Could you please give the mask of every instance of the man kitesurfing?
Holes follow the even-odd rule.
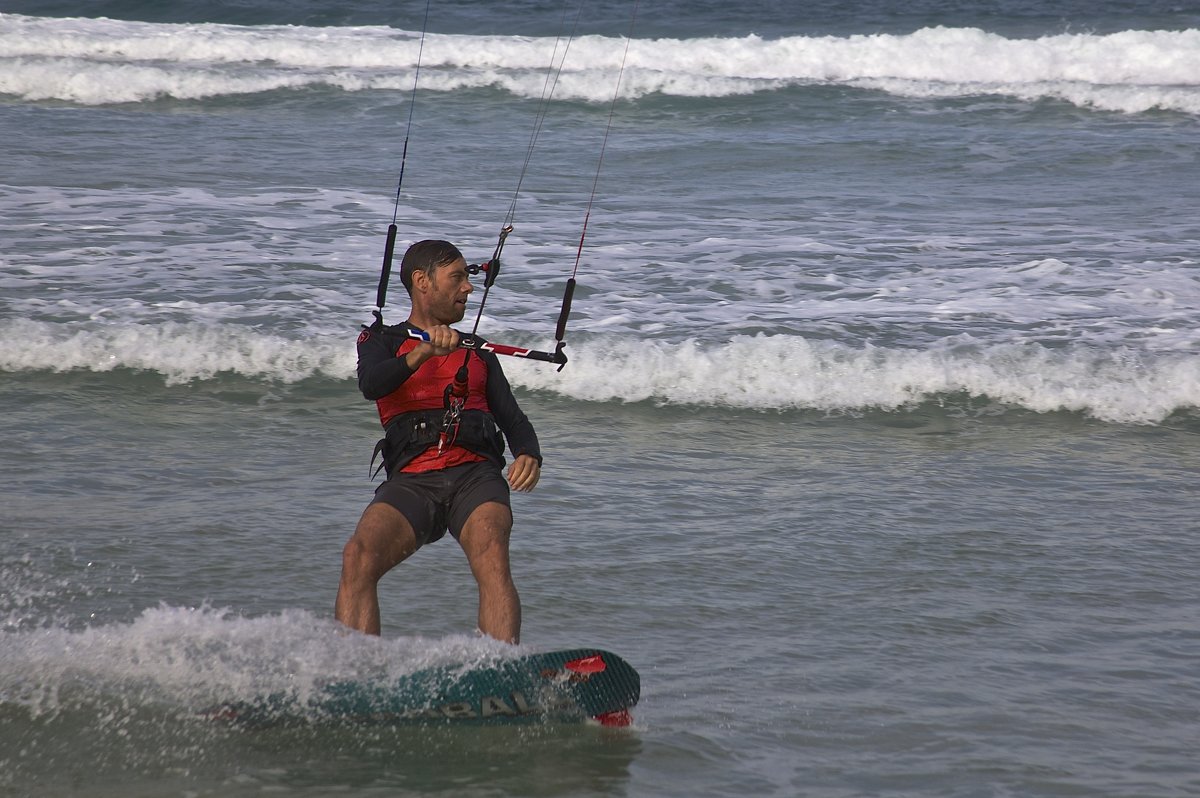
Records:
[[[509,538],[513,523],[508,490],[531,491],[539,481],[542,458],[534,428],[517,404],[495,353],[460,347],[463,336],[449,326],[462,320],[472,287],[466,261],[458,249],[447,241],[425,240],[412,245],[402,259],[401,279],[413,302],[407,322],[395,326],[371,325],[358,338],[358,386],[365,397],[376,402],[387,435],[378,446],[387,474],[346,545],[334,614],[341,623],[368,634],[381,634],[377,585],[382,576],[423,546],[450,532],[464,550],[479,590],[478,628],[483,634],[514,645],[520,641],[521,606],[509,565]],[[514,457],[505,481],[502,432]]]
[[[440,539],[448,530],[464,550],[479,589],[478,629],[501,642],[519,643],[522,609],[509,564],[509,541],[512,525],[509,490],[532,491],[540,478],[542,459],[535,430],[516,402],[496,354],[566,365],[564,338],[583,247],[637,11],[635,0],[632,16],[572,270],[565,287],[553,352],[490,343],[476,334],[487,297],[499,274],[503,247],[510,232],[522,183],[566,52],[555,43],[541,105],[514,195],[490,261],[469,267],[458,248],[445,240],[424,240],[411,245],[402,259],[401,279],[412,300],[407,322],[385,327],[382,315],[398,229],[397,220],[429,9],[422,30],[392,221],[389,227],[376,302],[375,320],[358,338],[358,385],[364,396],[376,402],[386,437],[375,446],[387,474],[344,548],[341,576],[335,607],[335,618],[350,627],[375,636],[382,630],[377,589],[379,579],[422,546]],[[474,330],[464,335],[448,326],[463,319],[471,290],[470,274],[486,273]],[[503,476],[505,438],[515,460]]]

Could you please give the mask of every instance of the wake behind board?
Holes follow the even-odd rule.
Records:
[[[640,698],[640,677],[634,668],[615,654],[597,649],[575,649],[528,655],[480,666],[445,666],[424,670],[390,682],[346,681],[327,684],[305,701],[280,693],[252,701],[223,704],[204,713],[208,717],[254,728],[299,723],[346,723],[400,725],[442,724],[447,725],[498,725],[541,722],[577,723],[592,722],[608,726],[628,726],[632,721],[630,711]]]

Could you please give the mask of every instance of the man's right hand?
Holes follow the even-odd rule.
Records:
[[[429,337],[429,341],[420,343],[406,355],[408,364],[414,371],[430,358],[448,355],[458,347],[460,335],[454,330],[446,325],[431,326],[425,330]]]

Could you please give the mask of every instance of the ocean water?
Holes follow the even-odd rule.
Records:
[[[725,796],[1180,796],[1200,794],[1200,220],[1200,6],[1183,2],[971,3],[662,2],[589,4],[449,2],[425,2],[0,2],[0,796],[500,795]],[[473,261],[488,258],[511,207],[515,226],[478,332],[501,343],[549,349],[564,288],[596,183],[562,369],[510,358],[503,365],[541,438],[547,464],[537,492],[515,497],[514,567],[525,610],[523,649],[597,645],[620,653],[643,674],[634,728],[416,729],[309,727],[253,731],[215,726],[200,715],[214,702],[508,654],[473,632],[476,594],[462,555],[449,540],[424,549],[382,582],[383,638],[347,636],[331,618],[342,547],[373,488],[367,469],[379,422],[354,385],[355,337],[371,319],[386,227],[395,214],[401,246],[427,236],[455,240]],[[404,319],[404,292],[394,285],[384,315]],[[561,63],[550,101],[542,103],[551,63]]]

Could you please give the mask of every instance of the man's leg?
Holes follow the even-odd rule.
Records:
[[[341,579],[335,605],[335,617],[345,625],[368,634],[379,635],[381,630],[377,585],[384,574],[410,556],[417,548],[416,538],[411,525],[401,512],[388,504],[374,503],[366,508],[351,538],[344,547]]]
[[[511,576],[509,557],[509,541],[512,524],[510,508],[498,502],[486,502],[473,510],[458,537],[478,585],[479,597],[478,625],[481,632],[498,640],[515,644],[519,642],[521,619],[521,609],[519,597]]]

